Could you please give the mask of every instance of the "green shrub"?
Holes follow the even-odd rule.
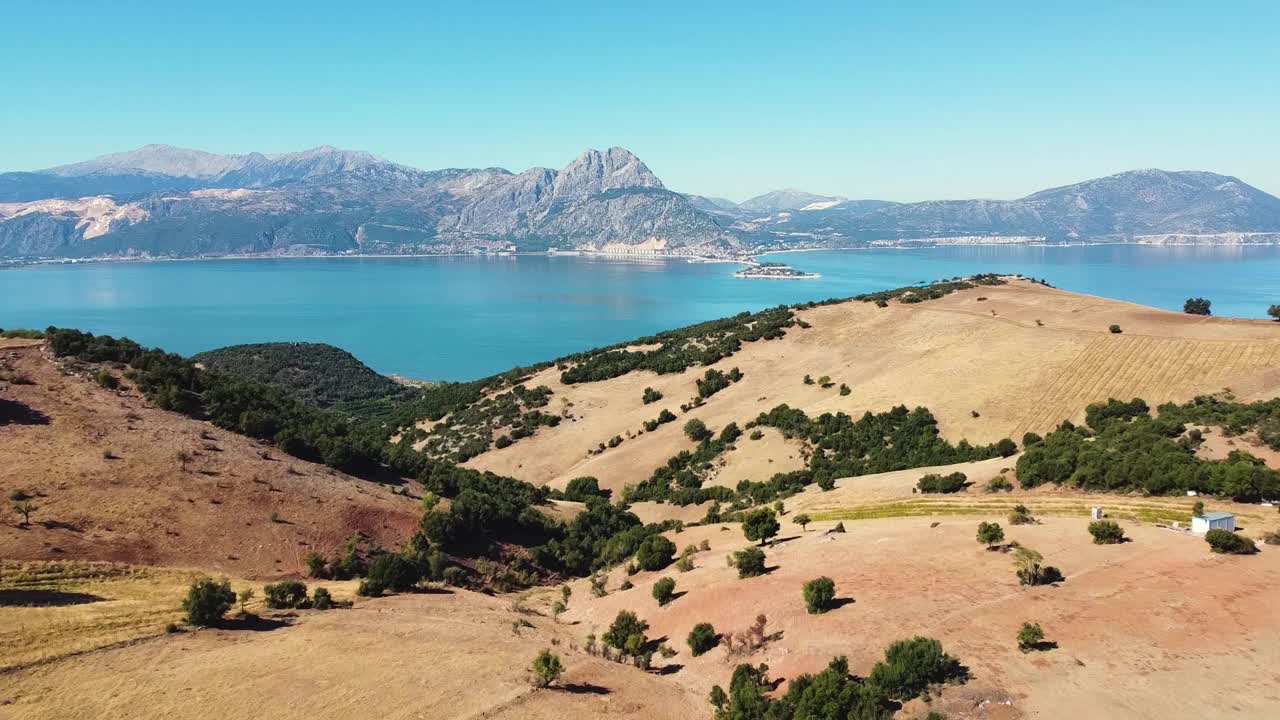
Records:
[[[888,697],[904,702],[919,696],[929,685],[966,677],[967,673],[957,660],[944,653],[939,641],[918,636],[912,639],[895,642],[886,649],[885,659],[874,666],[867,680],[884,692]]]
[[[323,611],[333,608],[333,600],[331,595],[327,589],[323,587],[317,587],[314,591],[311,604],[314,609]]]
[[[663,536],[655,534],[647,537],[640,544],[635,555],[635,560],[641,569],[651,571],[664,569],[672,563],[676,552],[676,545]]]
[[[563,672],[563,666],[559,657],[548,649],[543,649],[535,658],[531,666],[531,684],[537,688],[546,688],[558,681]]]
[[[967,483],[967,476],[961,472],[954,472],[945,476],[934,473],[928,474],[920,478],[917,484],[918,489],[924,493],[954,493],[963,490]]]
[[[673,598],[676,585],[674,579],[667,577],[663,577],[656,581],[652,588],[652,595],[660,606],[664,606],[670,602]]]
[[[986,489],[988,493],[1001,492],[1009,492],[1013,490],[1013,485],[1008,479],[1002,476],[997,476],[989,482]]]
[[[738,571],[739,578],[747,578],[759,576],[765,574],[765,553],[758,548],[752,547],[736,552],[732,554],[733,565]]]
[[[567,484],[564,491],[564,496],[566,500],[585,503],[591,498],[596,497],[607,498],[611,495],[610,491],[600,489],[597,478],[588,476],[571,479]]]
[[[465,570],[458,566],[451,566],[444,569],[442,576],[444,582],[449,586],[458,587],[465,585],[467,578],[467,574]]]
[[[1019,631],[1017,637],[1018,648],[1023,652],[1027,652],[1038,649],[1044,638],[1044,634],[1039,624],[1024,622]]]
[[[181,606],[190,625],[197,626],[212,626],[219,623],[236,600],[236,595],[231,589],[229,581],[225,578],[219,581],[206,577],[201,577],[193,582]]]
[[[1088,529],[1093,538],[1094,544],[1117,544],[1122,542],[1125,538],[1123,529],[1115,522],[1111,520],[1099,520],[1090,523]]]
[[[1040,435],[1034,432],[1026,432],[1022,439],[1022,444],[1024,448],[1026,448],[1040,443],[1044,440]]]
[[[828,577],[824,576],[804,583],[802,590],[808,614],[822,614],[833,608],[835,594],[834,581]]]
[[[1034,524],[1036,521],[1026,506],[1022,504],[1017,504],[1010,512],[1008,518],[1011,525],[1017,525]]]
[[[1018,449],[1016,444],[1011,438],[1005,438],[998,441],[994,447],[997,453],[1002,457],[1009,457],[1016,453]]]
[[[709,623],[699,623],[688,633],[687,643],[694,657],[701,656],[715,647],[719,642],[719,638],[713,626]]]
[[[308,601],[307,588],[305,584],[299,581],[283,581],[273,584],[269,584],[264,587],[264,597],[267,607],[274,609],[295,609],[305,607]]]
[[[119,380],[109,370],[102,368],[97,371],[94,375],[95,382],[104,388],[111,390],[119,389]]]
[[[712,433],[701,419],[693,418],[686,422],[683,428],[684,432],[688,438],[696,442],[700,442],[708,439],[712,437]]]
[[[620,611],[602,638],[606,644],[620,650],[627,650],[628,646],[635,647],[643,646],[647,641],[646,634],[649,628],[648,624],[637,617],[635,613],[628,611]]]
[[[1257,547],[1253,540],[1249,538],[1230,531],[1219,529],[1212,529],[1207,532],[1205,538],[1214,553],[1247,555],[1257,553]]]
[[[643,392],[642,399],[643,404],[647,405],[662,399],[664,394],[650,387],[646,387]]]
[[[688,572],[695,568],[691,556],[686,554],[681,557],[675,564],[676,568],[681,572]]]
[[[370,562],[367,579],[370,583],[379,587],[384,591],[389,590],[396,592],[407,592],[413,589],[421,579],[421,572],[417,565],[398,553],[380,553]]]
[[[1109,332],[1113,334],[1119,334],[1123,331],[1120,326],[1116,324],[1109,325]]]
[[[1005,536],[1002,528],[998,523],[980,522],[977,531],[977,541],[988,546],[989,548],[1003,541]]]

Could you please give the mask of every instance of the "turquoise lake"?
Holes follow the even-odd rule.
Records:
[[[979,247],[899,250],[889,249],[788,253],[768,258],[823,275],[813,280],[739,279],[732,276],[738,265],[675,261],[635,262],[572,256],[397,258],[319,258],[52,265],[0,271],[0,328],[62,326],[115,335],[186,354],[237,343],[293,340],[327,342],[348,350],[378,371],[422,379],[463,380],[708,319],[781,304],[838,297],[978,272],[1018,273],[1043,279],[1060,288],[1177,310],[1190,295],[1210,298],[1214,314],[1263,319],[1267,306],[1280,302],[1280,247],[1166,247],[1115,245],[1082,247]]]

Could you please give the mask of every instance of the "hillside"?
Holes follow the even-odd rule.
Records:
[[[332,407],[359,414],[366,414],[389,402],[407,399],[414,394],[412,390],[383,375],[377,373],[346,351],[327,344],[294,342],[290,343],[265,343],[231,346],[197,354],[191,358],[204,366],[283,389],[299,400],[316,407]]]
[[[709,368],[696,366],[665,375],[643,370],[600,381],[564,383],[559,367],[544,368],[526,381],[528,387],[546,386],[549,405],[566,418],[502,449],[494,448],[468,461],[467,465],[561,488],[573,477],[590,475],[615,492],[643,481],[678,452],[696,447],[681,430],[687,420],[697,418],[717,433],[731,422],[741,427],[782,403],[810,414],[844,412],[855,418],[866,412],[882,413],[897,405],[928,408],[945,440],[984,444],[1050,430],[1064,420],[1082,421],[1086,405],[1111,398],[1144,398],[1151,406],[1229,389],[1242,401],[1280,396],[1280,328],[1275,323],[1184,315],[1058,290],[1017,279],[1005,285],[964,290],[936,300],[911,304],[848,301],[798,310],[794,316],[811,327],[790,326],[781,339],[744,343],[738,352],[708,367],[724,373],[738,367],[743,377],[684,413],[679,408],[698,396],[697,382]],[[731,474],[720,471],[713,483],[732,487],[744,479],[766,481],[777,471],[794,469],[800,445],[792,442],[788,453],[741,463],[737,458],[754,454],[753,443],[782,443],[768,435],[758,441],[742,438],[722,457]],[[643,425],[667,408],[679,419],[646,432]],[[664,399],[647,405],[641,400],[646,387],[661,393]],[[824,376],[831,378],[829,389],[815,383]],[[1121,334],[1108,332],[1112,323],[1121,326]]]
[[[275,448],[197,420],[154,407],[123,377],[119,390],[107,390],[86,373],[66,374],[50,359],[40,341],[0,339],[0,490],[6,499],[20,491],[33,497],[38,507],[28,528],[0,522],[0,559],[85,559],[197,568],[245,577],[273,577],[301,573],[303,555],[310,550],[332,553],[357,531],[388,547],[399,546],[415,527],[421,510],[413,500],[391,493],[386,487],[292,457]]]
[[[1272,323],[1178,314],[1064,292],[1019,278],[976,278],[725,318],[469,383],[431,387],[397,408],[394,418],[421,418],[375,452],[364,429],[295,402],[297,393],[341,391],[297,362],[277,390],[228,383],[172,355],[66,329],[0,343],[0,491],[37,502],[31,521],[0,526],[0,704],[21,719],[68,715],[204,718],[206,708],[251,714],[266,705],[287,719],[357,714],[410,718],[711,717],[710,698],[750,666],[767,677],[733,694],[744,719],[765,719],[763,705],[803,704],[805,693],[854,692],[866,717],[923,720],[929,713],[991,720],[1054,717],[1066,706],[1087,717],[1142,718],[1208,714],[1228,702],[1249,718],[1276,714],[1280,682],[1256,669],[1280,661],[1280,617],[1269,609],[1280,557],[1269,545],[1253,557],[1221,555],[1184,529],[1197,503],[1234,514],[1244,535],[1259,541],[1280,524],[1268,499],[1279,493],[1280,402],[1242,404],[1280,396],[1280,328]],[[199,572],[226,574],[236,592],[279,577],[299,577],[353,604],[350,609],[268,608],[255,597],[210,629],[177,624],[184,585]],[[917,635],[935,639],[965,670],[919,690],[894,690],[885,648]],[[357,530],[397,553],[375,554],[354,580],[302,561],[312,549],[331,558]],[[413,498],[284,453],[314,453],[385,476],[414,477]],[[1036,551],[1064,577],[1046,584],[1020,583],[1014,543]],[[530,687],[530,662],[544,648],[560,656],[565,673],[547,690]],[[1093,506],[1120,525],[1127,542],[1096,545],[1087,527]],[[835,588],[823,612],[808,612],[800,586],[825,575]],[[968,485],[951,494],[917,492],[926,473],[962,473]],[[741,511],[774,507],[779,526],[758,543]],[[978,522],[1001,522],[1004,536],[992,549],[974,540]],[[1043,626],[1043,640],[1021,653],[1014,639],[1025,621]],[[409,575],[402,586],[368,590],[376,568]],[[607,631],[625,611],[647,626],[622,638]],[[695,657],[687,639],[700,622],[711,649]],[[757,548],[764,554],[757,574],[735,553]],[[198,419],[202,413],[266,440],[254,440]],[[665,603],[653,591],[661,577],[676,583]],[[237,404],[278,392],[261,409]]]

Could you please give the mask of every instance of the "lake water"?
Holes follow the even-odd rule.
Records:
[[[1215,315],[1262,318],[1269,304],[1280,303],[1280,247],[1159,247],[1126,245],[1081,247],[979,247],[900,250],[887,249],[793,253],[770,257],[823,276],[813,280],[734,279],[738,265],[660,261],[649,263],[569,256],[409,258],[323,258],[58,265],[0,271],[0,327],[44,327],[52,324],[117,335],[185,354],[237,343],[292,340],[328,342],[348,350],[378,371],[425,379],[463,380],[708,319],[781,304],[845,296],[941,278],[985,272],[1018,273],[1043,279],[1060,288],[1177,310],[1190,295],[1210,298]]]

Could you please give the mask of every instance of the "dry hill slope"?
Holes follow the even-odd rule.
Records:
[[[849,302],[798,311],[811,329],[791,328],[780,341],[746,343],[740,352],[714,365],[721,370],[739,367],[746,376],[686,415],[651,432],[632,437],[664,407],[675,411],[696,394],[695,380],[706,370],[699,366],[668,376],[640,370],[611,380],[564,385],[555,367],[540,372],[526,384],[552,388],[552,408],[568,408],[574,418],[501,450],[492,450],[468,462],[470,466],[562,488],[570,478],[590,474],[615,491],[643,479],[677,452],[694,446],[680,431],[685,420],[695,416],[715,430],[730,422],[743,423],[783,402],[813,415],[841,411],[856,416],[900,405],[927,407],[936,416],[946,439],[986,443],[1032,431],[1043,433],[1067,418],[1079,420],[1090,402],[1141,397],[1154,405],[1230,388],[1243,400],[1280,395],[1280,326],[1270,322],[1191,316],[1057,290],[1024,281],[1012,281],[1008,285],[964,290],[938,300],[878,308],[872,303]],[[783,457],[772,462],[736,462],[731,451],[725,458],[731,473],[718,475],[716,483],[733,486],[740,479],[765,480],[788,464]],[[646,386],[662,392],[665,399],[646,406],[640,401]],[[833,384],[828,390],[802,382],[804,376],[829,376]],[[623,444],[592,456],[588,452],[619,434]],[[837,392],[841,382],[852,389],[846,397]],[[1122,326],[1121,335],[1108,332],[1111,324]]]
[[[19,489],[33,495],[38,508],[29,527],[18,527],[11,513],[0,526],[0,557],[11,559],[89,559],[198,568],[245,577],[266,577],[300,573],[302,557],[310,548],[329,553],[358,530],[391,548],[400,544],[415,528],[421,511],[411,499],[391,494],[385,487],[297,459],[245,437],[152,406],[131,389],[107,390],[86,377],[62,374],[38,342],[0,341],[0,412],[0,490],[6,498]],[[178,458],[180,450],[192,457],[184,469]]]

